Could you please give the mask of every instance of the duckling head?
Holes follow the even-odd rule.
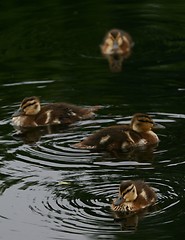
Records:
[[[124,41],[122,34],[122,32],[120,30],[114,29],[110,31],[105,38],[105,43],[104,43],[106,47],[106,53],[111,54],[122,54],[121,46],[123,45]]]
[[[115,200],[114,205],[117,206],[118,206],[125,202],[130,202],[134,201],[137,197],[138,196],[137,193],[136,187],[132,181],[125,181],[121,182],[119,189],[119,197]]]
[[[137,113],[139,114],[135,114],[131,121],[131,127],[134,131],[139,132],[145,132],[152,131],[154,129],[166,128],[164,126],[158,123],[155,123],[149,115],[145,114]]]
[[[37,113],[41,110],[40,101],[38,97],[33,96],[31,97],[25,98],[22,102],[19,109],[13,114],[13,117],[16,117],[22,115],[34,115],[39,114]]]
[[[109,34],[109,36],[112,41],[112,51],[116,52],[117,50],[118,52],[119,48],[123,43],[123,38],[121,32],[117,30],[112,30]]]

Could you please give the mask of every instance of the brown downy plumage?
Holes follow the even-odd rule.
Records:
[[[157,197],[155,191],[147,184],[143,181],[139,180],[134,181],[130,180],[126,181],[124,181],[120,183],[118,198],[114,200],[111,206],[112,211],[123,212],[128,212],[126,213],[132,212],[136,212],[152,205],[156,202]]]
[[[13,114],[12,119],[12,123],[14,126],[21,127],[31,127],[48,125],[61,124],[70,124],[80,120],[92,118],[96,115],[95,114],[94,112],[101,108],[99,107],[101,106],[97,106],[86,108],[80,107],[72,104],[66,103],[52,103],[41,106],[40,101],[38,97],[32,96],[33,97],[28,97],[23,100],[21,104],[19,109]]]
[[[86,138],[82,141],[73,145],[75,148],[86,149],[95,149],[112,151],[115,150],[124,150],[133,147],[150,145],[154,145],[159,142],[159,138],[152,130],[155,128],[164,128],[163,126],[154,122],[151,117],[146,114],[139,113],[134,115],[131,121],[131,125],[117,125],[104,128],[94,133]]]
[[[132,47],[134,46],[134,44],[131,37],[127,32],[117,29],[111,29],[106,35],[103,41],[102,45],[100,45],[100,48],[103,55],[110,55],[117,54],[124,55],[126,59],[129,55],[130,55]]]

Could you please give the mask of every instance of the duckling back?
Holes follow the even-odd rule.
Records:
[[[128,149],[136,145],[136,144],[140,144],[141,137],[140,134],[134,131],[127,125],[115,125],[117,126],[112,126],[104,128],[96,132],[89,136],[79,143],[75,144],[74,147],[84,149],[96,149],[112,151],[115,150],[123,150]]]

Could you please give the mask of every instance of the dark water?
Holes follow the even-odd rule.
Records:
[[[0,129],[0,239],[83,239],[179,239],[183,237],[185,220],[185,192],[185,132],[184,128],[185,120],[185,59],[185,1],[131,1],[127,0],[111,1],[56,1],[21,1],[9,0],[0,2],[0,106],[1,110]],[[132,115],[137,112],[150,113],[154,119],[167,127],[157,133],[161,141],[157,148],[144,151],[138,151],[117,155],[98,153],[73,149],[71,145],[99,128],[118,123],[128,123]],[[32,131],[22,136],[18,135],[10,124],[11,115],[24,97],[33,95],[40,96],[43,103],[50,102],[66,101],[80,105],[100,105],[104,107],[94,120],[89,120],[77,123],[65,129],[44,129]],[[143,179],[154,187],[157,193],[158,200],[154,210],[129,220],[137,226],[135,230],[127,229],[127,222],[115,222],[109,207],[112,200],[117,194],[120,181],[125,179]],[[123,63],[123,71],[118,73],[110,72],[108,62],[101,56],[99,46],[107,30],[117,27],[126,30],[132,35],[135,45],[131,57]]]

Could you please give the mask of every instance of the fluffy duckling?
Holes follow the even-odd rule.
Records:
[[[126,57],[128,57],[134,44],[131,37],[128,33],[118,29],[112,29],[107,33],[101,46],[100,46],[102,54],[105,55],[112,55],[114,54],[123,55]]]
[[[21,104],[19,109],[13,114],[12,119],[12,124],[16,127],[32,127],[48,125],[61,124],[70,124],[80,120],[87,119],[94,117],[95,115],[94,111],[96,111],[101,107],[97,106],[96,106],[88,108],[84,108],[67,103],[52,103],[41,106],[40,101],[38,97],[32,96],[33,97],[28,97],[23,100]]]
[[[156,202],[157,197],[155,191],[147,184],[143,181],[139,180],[134,181],[131,180],[127,181],[122,181],[119,187],[119,193],[118,198],[114,200],[111,206],[111,210],[118,212],[125,212],[127,213],[132,212],[136,212],[143,209],[148,207]]]
[[[117,125],[104,128],[92,134],[82,141],[78,143],[74,144],[74,147],[82,149],[95,149],[112,151],[117,150],[126,150],[132,147],[151,145],[155,145],[159,142],[159,138],[153,131],[154,128],[164,128],[163,126],[154,122],[151,117],[146,114],[138,113],[133,116],[130,125]]]

